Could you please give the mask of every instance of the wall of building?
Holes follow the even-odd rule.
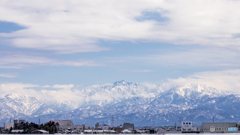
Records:
[[[125,129],[129,129],[133,130],[134,128],[134,124],[128,123],[124,123],[123,126],[123,131]]]
[[[65,130],[70,129],[74,129],[73,125],[73,121],[71,120],[54,120],[54,122],[59,124],[59,130]]]
[[[210,127],[216,127],[214,128],[221,127],[226,127],[224,128],[233,127],[237,127],[237,122],[232,122],[234,123],[203,123],[202,126],[202,130],[205,131],[210,131]]]
[[[11,127],[14,128],[14,123],[4,123],[4,129],[7,130],[8,128],[8,131]]]

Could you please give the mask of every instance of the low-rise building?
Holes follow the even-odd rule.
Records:
[[[4,127],[0,127],[0,132],[1,134],[4,129]]]
[[[10,130],[11,126],[13,130],[14,126],[14,123],[4,123],[4,130]]]
[[[240,131],[240,124],[237,124],[238,131]]]
[[[123,130],[126,129],[134,130],[134,124],[128,123],[124,123],[123,126]]]
[[[118,125],[115,129],[116,132],[119,133],[123,131],[123,128],[121,124],[119,127]]]
[[[100,125],[98,121],[95,125],[95,129],[97,129]]]
[[[84,126],[84,130],[89,130],[93,129],[92,126]]]
[[[103,124],[105,125],[101,126],[102,130],[110,130],[112,127],[109,125]]]
[[[58,129],[58,130],[63,131],[70,129],[74,129],[73,126],[73,121],[71,120],[53,120],[54,122],[59,124]]]
[[[184,132],[195,132],[200,131],[200,127],[196,126],[196,122],[194,127],[193,124],[191,121],[185,121],[181,123],[181,131]]]
[[[77,125],[73,126],[73,132],[76,133],[81,133],[84,129],[83,130],[83,125]]]
[[[17,120],[19,119],[14,119],[14,124],[17,124],[26,123],[26,120],[22,119]]]
[[[238,122],[230,122],[226,123],[203,123],[202,126],[202,130],[205,132],[217,132],[215,133],[220,132],[234,132],[238,130],[237,123]]]

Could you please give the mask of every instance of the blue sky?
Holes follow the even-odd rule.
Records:
[[[145,0],[137,1],[111,1],[107,0],[99,1],[60,1],[52,0],[48,2],[42,1],[34,2],[27,0],[21,0],[12,4],[11,1],[0,1],[1,14],[0,21],[0,84],[30,84],[42,86],[48,85],[52,86],[56,84],[63,85],[73,84],[82,88],[96,84],[112,83],[116,81],[123,80],[140,83],[150,83],[160,85],[172,81],[177,84],[197,83],[226,90],[234,91],[239,88],[238,83],[240,78],[238,78],[240,63],[239,58],[240,38],[239,40],[240,26],[240,19],[236,17],[240,12],[239,7],[240,1],[226,0],[213,1],[215,0],[192,1],[184,0],[180,2],[176,0],[170,1],[166,0],[154,1]],[[221,86],[217,85],[220,82],[224,82]],[[235,82],[229,83],[229,79]]]

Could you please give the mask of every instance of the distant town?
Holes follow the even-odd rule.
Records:
[[[240,133],[240,125],[236,122],[215,122],[213,117],[213,121],[208,123],[202,123],[202,125],[198,125],[194,122],[188,121],[179,121],[179,126],[176,125],[172,126],[142,127],[135,127],[133,123],[124,123],[121,125],[116,126],[112,125],[108,125],[103,123],[96,122],[95,127],[86,125],[85,124],[81,125],[74,125],[73,120],[50,120],[49,122],[40,124],[40,119],[38,124],[32,122],[28,122],[23,119],[14,119],[13,122],[8,123],[4,123],[4,127],[0,127],[0,133],[3,134],[162,134],[185,133]]]

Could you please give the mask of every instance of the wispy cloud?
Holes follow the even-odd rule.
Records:
[[[144,69],[142,70],[118,70],[121,71],[131,72],[142,73],[147,73],[155,71],[153,70]]]
[[[222,0],[218,1],[212,0],[203,0],[199,1],[193,0],[170,0],[153,1],[145,0],[137,1],[132,1],[126,0],[113,2],[108,0],[98,1],[78,1],[70,2],[66,0],[59,1],[57,0],[51,0],[47,2],[37,2],[29,0],[21,0],[13,3],[10,1],[0,1],[0,12],[5,14],[1,15],[0,20],[11,22],[24,26],[26,29],[10,33],[2,33],[0,36],[6,38],[8,45],[24,48],[30,48],[44,50],[53,50],[59,53],[95,52],[96,52],[110,49],[98,45],[98,40],[114,40],[131,41],[138,40],[163,42],[167,42],[175,44],[180,44],[214,46],[225,46],[236,49],[240,49],[240,38],[235,38],[239,35],[240,21],[237,17],[239,14],[240,1],[230,0]],[[154,17],[146,18],[140,21],[135,18],[144,18],[145,13],[154,14]],[[156,21],[160,18],[166,18],[167,21],[162,26],[162,22]],[[56,3],[59,5],[56,8]],[[129,5],[135,5],[134,7]]]
[[[83,60],[75,61],[59,59],[53,59],[39,56],[35,56],[18,54],[12,54],[14,55],[9,55],[1,56],[0,63],[0,68],[19,68],[35,66],[74,66],[78,67],[83,66],[103,66],[105,65],[96,62],[92,60]]]
[[[134,61],[139,63],[140,62],[148,65],[152,65],[164,67],[176,67],[180,68],[197,67],[218,67],[216,68],[222,67],[227,68],[240,67],[240,63],[239,59],[240,55],[236,50],[234,51],[229,49],[223,48],[209,47],[206,47],[202,48],[184,48],[177,50],[171,49],[163,51],[159,51],[158,53],[142,57],[128,57],[129,61]]]
[[[7,73],[1,74],[0,72],[0,77],[13,78],[17,77],[17,74],[15,73]]]

